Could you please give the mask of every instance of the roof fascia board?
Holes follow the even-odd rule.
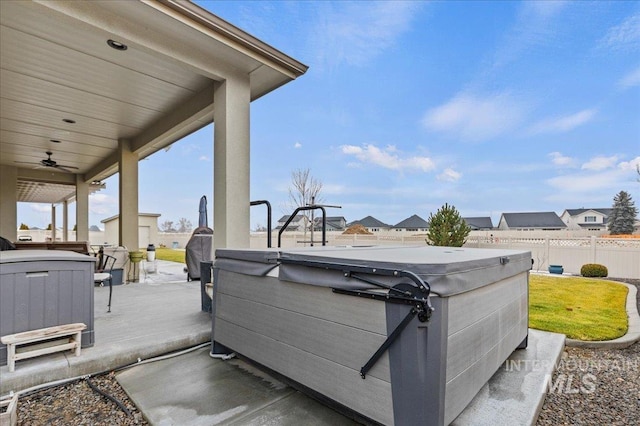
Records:
[[[193,24],[197,23],[200,30],[257,60],[267,64],[293,79],[302,75],[308,70],[307,66],[291,57],[258,39],[230,23],[189,1],[167,0],[142,0],[154,8],[156,4],[162,4],[172,11],[177,12],[180,16],[172,15],[183,22],[195,28]]]

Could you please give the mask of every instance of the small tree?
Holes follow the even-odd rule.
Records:
[[[466,238],[469,234],[471,230],[465,221],[460,215],[454,206],[450,206],[446,203],[434,214],[430,214],[429,221],[429,228],[426,241],[428,245],[438,246],[461,247],[466,242]]]
[[[183,217],[184,218],[180,218],[178,228],[178,232],[183,233],[189,232],[192,230],[192,226],[191,222],[187,219]]]
[[[21,223],[20,227],[18,228],[21,230],[29,230],[29,228],[25,223]]]
[[[638,211],[630,195],[626,191],[621,191],[614,197],[613,202],[612,211],[608,218],[608,229],[612,235],[628,234],[632,234],[634,230],[634,225]]]
[[[166,220],[168,221],[164,221],[160,226],[160,229],[164,232],[176,232],[176,231],[173,226],[173,223],[174,222]]]
[[[52,230],[52,225],[51,223],[49,224],[48,225],[46,229],[46,230],[50,230],[48,231]]]
[[[292,182],[289,188],[290,211],[289,214],[297,208],[309,205],[313,203],[321,203],[322,201],[320,194],[322,187],[322,183],[310,175],[310,169],[299,169],[292,172]],[[313,224],[310,218],[312,216],[311,211],[303,211],[302,213],[306,218],[305,223],[304,234],[306,240],[306,232]]]

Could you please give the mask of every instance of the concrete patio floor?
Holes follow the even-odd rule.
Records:
[[[200,311],[200,289],[198,281],[188,282],[180,264],[158,261],[156,273],[141,273],[140,282],[113,287],[112,313],[107,313],[108,287],[95,288],[95,346],[83,349],[80,357],[60,353],[17,362],[15,373],[9,373],[7,365],[0,367],[0,395],[54,381],[112,370],[132,364],[136,364],[117,373],[116,378],[147,419],[154,425],[271,424],[347,425],[354,423],[351,419],[285,385],[240,359],[224,361],[211,358],[206,343],[210,341],[211,319],[209,314]],[[563,335],[530,330],[528,349],[516,351],[507,363],[500,368],[453,424],[458,425],[534,424],[544,399],[546,382],[562,352],[565,340]],[[161,355],[195,347],[205,344],[187,353],[153,362],[138,362]]]

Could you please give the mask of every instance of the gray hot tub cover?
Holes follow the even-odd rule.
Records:
[[[531,269],[531,252],[499,249],[478,249],[423,246],[373,246],[371,247],[326,247],[284,250],[244,250],[222,249],[216,251],[215,267],[224,270],[251,275],[264,276],[278,266],[278,276],[280,280],[298,283],[336,288],[356,290],[375,287],[349,277],[342,271],[347,271],[350,265],[371,268],[370,277],[389,285],[394,285],[408,280],[393,277],[379,276],[375,271],[380,269],[401,270],[412,272],[428,283],[432,292],[445,297],[469,291]],[[338,265],[345,265],[343,270],[339,267],[335,269]],[[330,264],[331,268],[323,267]]]

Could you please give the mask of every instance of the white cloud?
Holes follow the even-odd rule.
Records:
[[[557,166],[564,166],[568,167],[573,165],[574,163],[574,159],[570,157],[562,155],[560,152],[553,152],[549,154],[548,154],[551,158],[553,164]]]
[[[618,159],[617,155],[610,157],[596,157],[584,164],[579,172],[555,177],[547,180],[545,182],[555,190],[554,195],[549,197],[548,200],[562,201],[584,199],[583,203],[591,197],[610,200],[615,193],[633,183],[636,176],[636,165],[640,164],[640,156],[629,161],[616,163]]]
[[[114,212],[114,211],[118,212],[118,200],[110,195],[98,193],[94,193],[89,196],[89,201],[90,211],[95,214],[102,215],[107,215]]]
[[[332,67],[344,64],[361,66],[395,44],[398,37],[409,29],[411,20],[415,17],[418,8],[422,7],[421,2],[405,1],[395,1],[393,2],[344,2],[319,4],[325,9],[317,15],[322,17],[311,33],[311,42],[316,52],[319,65],[325,64]]]
[[[437,179],[441,181],[455,182],[459,180],[462,176],[462,174],[450,168],[446,168],[441,174],[437,176]]]
[[[51,204],[41,203],[30,203],[29,206],[32,210],[41,213],[50,213],[51,211]]]
[[[609,157],[599,156],[591,159],[580,167],[584,170],[589,170],[598,171],[603,170],[614,167],[618,160],[618,156],[611,156]]]
[[[594,109],[586,109],[567,116],[559,117],[543,120],[534,125],[531,130],[531,133],[551,133],[566,132],[585,124],[593,118],[598,111]]]
[[[626,172],[629,171],[635,172],[637,171],[639,166],[640,166],[640,156],[639,156],[627,162],[620,162],[617,167],[622,171]]]
[[[628,73],[619,80],[618,85],[624,89],[626,89],[637,86],[640,86],[640,66]]]
[[[208,162],[210,161],[209,157],[205,155],[201,155],[199,158],[199,161],[203,161]]]
[[[640,44],[640,14],[636,14],[627,18],[620,24],[614,27],[610,28],[606,35],[601,39],[598,45],[602,48],[607,48],[615,50],[635,50]]]
[[[420,156],[416,156],[402,157],[400,152],[392,145],[388,146],[383,150],[371,144],[364,144],[363,146],[345,145],[340,147],[343,154],[354,156],[360,163],[372,164],[393,170],[416,170],[426,172],[433,170],[436,167],[434,161],[428,157]]]
[[[478,141],[490,139],[507,132],[515,127],[521,122],[525,109],[508,94],[500,93],[484,97],[475,96],[470,94],[460,93],[444,104],[429,110],[425,113],[422,122],[427,129],[444,133],[454,137],[461,138],[465,140]]]
[[[608,171],[599,173],[579,173],[554,177],[546,181],[550,186],[565,193],[585,192],[586,193],[593,192],[605,189],[613,189],[617,188],[620,176],[614,171]]]
[[[297,149],[302,147],[302,144],[300,142],[296,142],[294,145],[294,149],[295,148]]]

